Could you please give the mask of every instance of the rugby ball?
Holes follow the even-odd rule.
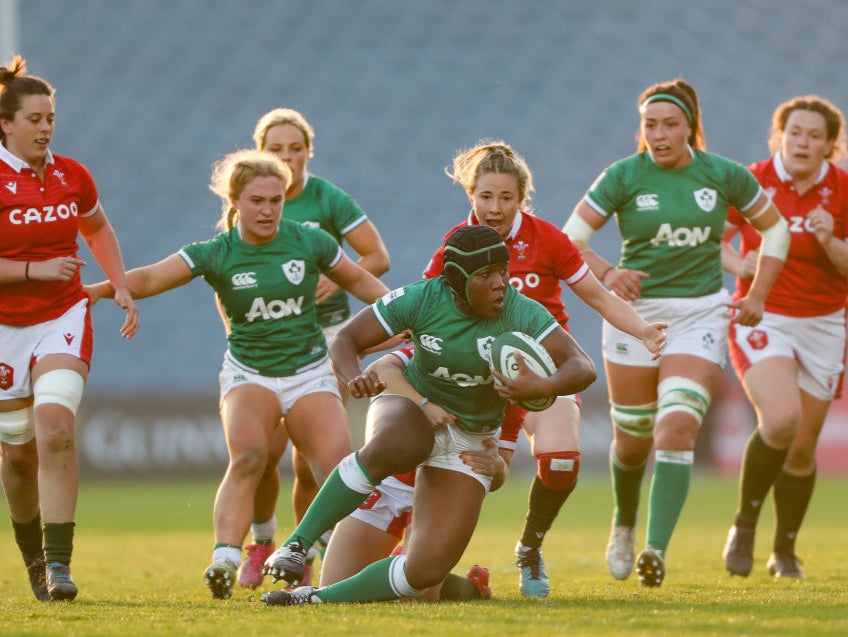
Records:
[[[548,377],[556,371],[556,365],[544,347],[526,334],[521,332],[505,332],[494,339],[491,344],[490,357],[491,366],[497,371],[510,378],[516,377],[519,371],[519,367],[515,357],[516,352],[520,353],[529,369],[541,377]],[[529,411],[542,411],[550,407],[556,401],[556,395],[519,402],[519,406]]]

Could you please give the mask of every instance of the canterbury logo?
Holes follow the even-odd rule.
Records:
[[[441,344],[443,339],[429,335],[423,334],[420,338],[420,343],[423,348],[431,353],[440,354],[442,349]]]
[[[257,283],[254,272],[245,272],[243,273],[238,273],[232,276],[233,289],[240,289],[253,288],[257,286]]]
[[[72,333],[66,333],[63,335],[66,342],[70,346],[73,341],[75,337]]]
[[[641,211],[646,210],[659,210],[658,194],[643,194],[637,196],[636,201],[637,210]]]
[[[5,185],[6,189],[10,191],[12,194],[16,194],[17,186],[16,182],[10,182],[6,184]]]

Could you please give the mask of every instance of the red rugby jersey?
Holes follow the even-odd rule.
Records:
[[[13,155],[0,144],[0,257],[18,261],[42,261],[61,256],[78,256],[79,219],[93,215],[99,207],[98,193],[88,170],[75,160],[48,152],[44,181],[22,160]],[[0,324],[22,326],[37,324],[60,316],[85,296],[79,272],[69,281],[26,281],[3,285],[0,297]]]
[[[788,223],[790,236],[790,246],[786,261],[766,300],[765,310],[776,314],[798,317],[820,316],[834,312],[845,306],[848,293],[848,280],[841,275],[826,255],[811,229],[806,224],[807,214],[820,205],[834,217],[834,240],[844,240],[848,235],[848,173],[828,162],[823,165],[821,174],[815,185],[802,195],[798,195],[791,177],[783,165],[779,153],[769,159],[748,166]],[[761,242],[760,234],[735,210],[731,210],[727,222],[739,228],[741,235],[741,255],[758,249]],[[743,298],[748,292],[752,281],[737,278],[734,299]]]
[[[518,212],[511,230],[505,241],[510,253],[509,273],[510,283],[523,294],[541,303],[557,320],[566,331],[568,318],[562,298],[561,280],[571,285],[581,280],[589,271],[579,250],[565,233],[551,223],[532,215]],[[443,239],[443,243],[433,256],[424,272],[424,278],[431,278],[442,274],[444,243],[448,236],[460,227],[478,223],[472,212],[467,219],[450,230]]]

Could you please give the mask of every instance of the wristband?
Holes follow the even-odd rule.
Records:
[[[30,280],[29,274],[30,262],[31,261],[27,261],[25,267],[25,280]]]
[[[614,265],[612,265],[606,269],[602,274],[600,278],[600,282],[605,285],[604,281],[607,274],[611,271],[615,269],[617,267]]]
[[[429,398],[425,397],[424,397],[418,405],[421,410],[423,410],[427,403],[429,403]]]

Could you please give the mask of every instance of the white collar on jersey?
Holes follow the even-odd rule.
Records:
[[[774,156],[773,161],[776,173],[782,182],[790,182],[795,181],[791,175],[787,170],[783,162],[781,152],[777,151]],[[818,177],[814,183],[817,184],[821,182],[827,175],[829,168],[829,163],[823,160]]]
[[[518,233],[522,223],[523,213],[522,211],[518,211],[515,216],[512,227],[508,235],[504,240],[512,240]],[[472,210],[468,213],[467,224],[469,225],[480,225]]]
[[[2,161],[19,173],[26,168],[31,168],[29,164],[12,153],[2,144],[0,144],[0,161]],[[51,150],[47,150],[45,165],[52,164],[54,160]]]

